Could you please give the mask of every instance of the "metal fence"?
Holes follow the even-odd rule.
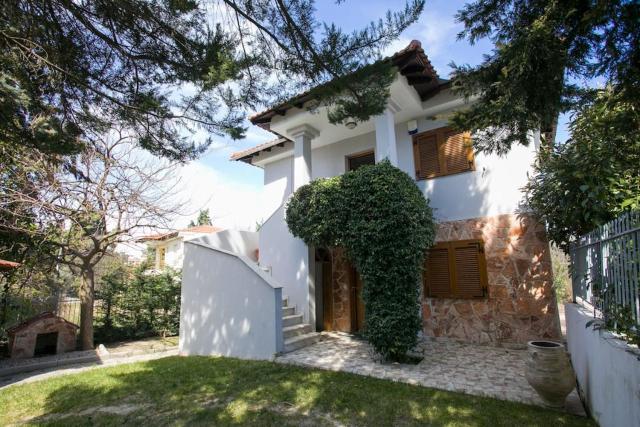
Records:
[[[631,211],[579,238],[571,248],[570,252],[572,268],[572,283],[574,302],[587,302],[593,306],[595,315],[606,317],[612,306],[628,309],[636,324],[640,324],[640,211]]]

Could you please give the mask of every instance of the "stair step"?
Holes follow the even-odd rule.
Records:
[[[284,298],[283,296],[282,305],[284,307],[288,307],[289,299],[286,295]]]
[[[317,342],[321,339],[321,335],[316,332],[309,333],[293,337],[285,340],[284,345],[284,351],[285,353],[293,351],[307,346],[313,344]]]
[[[283,335],[285,340],[294,337],[312,332],[312,328],[310,324],[300,324],[283,328]]]
[[[303,318],[302,314],[293,314],[295,315],[283,316],[282,321],[283,328],[300,324],[303,322]]]
[[[294,315],[295,313],[295,307],[290,307],[286,306],[288,307],[283,307],[282,314],[283,316],[287,316]]]

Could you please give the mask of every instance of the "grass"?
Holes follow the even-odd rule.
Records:
[[[151,361],[97,369],[9,387],[0,391],[0,424],[65,425],[231,425],[366,425],[530,426],[594,426],[591,421],[559,412],[527,405],[425,388],[349,374],[299,368],[267,362],[247,361],[228,358],[198,357],[170,357]]]

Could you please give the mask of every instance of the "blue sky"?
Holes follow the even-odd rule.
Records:
[[[190,211],[205,207],[210,209],[215,219],[214,223],[227,227],[236,227],[245,228],[253,225],[259,217],[260,192],[263,178],[262,169],[239,162],[229,162],[230,154],[272,139],[274,135],[250,125],[246,140],[232,141],[222,138],[216,138],[209,152],[185,168],[183,180],[188,184],[184,191],[190,202]],[[463,5],[465,1],[447,0],[432,0],[427,2],[425,10],[417,23],[413,24],[386,53],[392,53],[404,47],[413,39],[420,40],[425,51],[440,76],[446,79],[451,71],[450,62],[475,65],[481,62],[483,54],[489,53],[492,45],[489,41],[482,41],[473,46],[463,40],[457,40],[457,33],[462,29],[461,25],[455,22],[455,14]],[[333,22],[346,31],[358,29],[383,16],[389,8],[400,7],[404,2],[373,0],[347,0],[339,5],[332,0],[317,0],[316,5],[318,19],[329,23]],[[181,218],[176,225],[184,227],[190,218]]]

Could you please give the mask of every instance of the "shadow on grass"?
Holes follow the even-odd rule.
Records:
[[[441,391],[349,374],[305,369],[265,362],[247,361],[225,358],[191,357],[171,357],[147,362],[102,369],[9,388],[5,397],[0,397],[0,406],[5,405],[9,419],[1,420],[0,424],[24,421],[41,425],[85,425],[142,424],[151,425],[184,424],[247,425],[333,425],[337,423],[351,425],[467,425],[471,426],[528,425],[592,425],[588,420],[561,413],[521,404]],[[29,410],[42,415],[29,419]]]

